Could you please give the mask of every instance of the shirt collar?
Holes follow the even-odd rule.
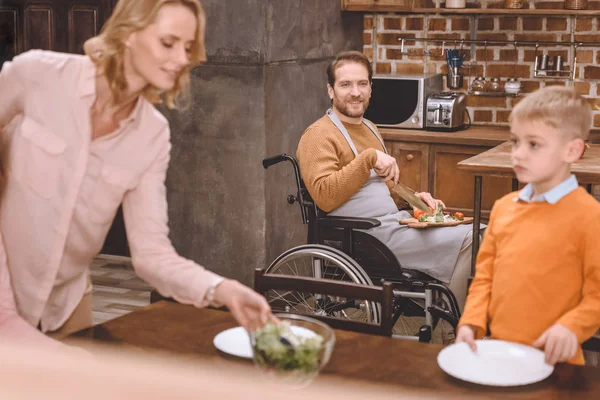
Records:
[[[78,89],[78,93],[80,97],[86,97],[90,96],[95,95],[95,78],[97,70],[96,66],[92,60],[87,56],[85,56],[83,65]]]
[[[579,185],[575,175],[571,174],[567,179],[548,191],[532,198],[533,192],[533,185],[530,183],[525,186],[519,193],[517,197],[515,197],[514,201],[535,202],[547,202],[550,204],[555,204],[564,197],[573,191],[577,189]]]
[[[96,85],[95,80],[97,72],[97,65],[87,56],[85,56],[78,90],[79,96],[83,98],[93,96],[95,97],[96,93]],[[139,122],[142,111],[143,104],[145,99],[142,94],[137,100],[134,109],[129,116],[129,117],[121,121],[120,128],[130,123]]]

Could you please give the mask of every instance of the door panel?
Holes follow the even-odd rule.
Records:
[[[10,32],[10,42],[4,47],[13,48],[12,53],[18,54],[31,49],[37,49],[52,50],[62,52],[83,53],[82,44],[89,38],[99,33],[104,22],[110,15],[115,0],[2,0],[0,7],[0,40],[6,32]],[[0,48],[0,57],[2,54],[2,48]]]
[[[56,48],[54,24],[55,17],[51,6],[45,5],[32,5],[24,9],[24,50],[35,49],[52,49]]]
[[[429,153],[429,145],[427,144],[400,142],[393,142],[392,147],[392,155],[396,158],[400,171],[400,181],[414,190],[419,192],[428,191],[428,175]]]
[[[468,215],[473,215],[474,193],[474,178],[473,174],[458,169],[457,163],[488,149],[480,147],[468,146],[433,145],[432,154],[434,166],[433,181],[433,197],[443,200],[450,211],[460,211]],[[482,217],[487,218],[495,201],[512,191],[512,180],[508,178],[484,176],[482,180]]]
[[[78,53],[82,52],[84,42],[89,38],[95,36],[99,33],[99,20],[100,8],[96,5],[74,5],[68,16],[68,35],[67,39],[68,47],[68,51],[72,53]]]
[[[16,7],[4,7],[0,5],[0,70],[4,61],[11,60],[17,51],[16,39],[18,36],[18,23],[19,15]]]

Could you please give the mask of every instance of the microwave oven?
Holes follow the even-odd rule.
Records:
[[[412,129],[425,129],[427,99],[430,94],[442,92],[442,74],[407,74],[405,75],[374,75],[372,79],[372,92],[369,106],[365,113],[364,117],[371,121],[378,126]]]

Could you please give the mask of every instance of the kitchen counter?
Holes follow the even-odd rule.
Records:
[[[385,140],[396,141],[445,144],[493,147],[501,144],[509,139],[509,128],[504,126],[492,126],[474,125],[465,130],[454,132],[440,132],[410,129],[388,128],[380,127],[379,130]],[[600,131],[596,130],[590,134],[589,140],[593,143],[600,143]]]

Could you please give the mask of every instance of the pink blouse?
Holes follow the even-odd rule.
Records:
[[[92,141],[90,110],[95,98],[95,64],[86,56],[35,50],[24,53],[5,63],[0,74],[0,123],[2,147],[2,166],[6,183],[2,193],[0,209],[0,232],[3,238],[6,257],[0,252],[0,325],[16,312],[32,326],[40,325],[43,332],[56,330],[65,322],[78,304],[85,291],[92,259],[99,253],[118,207],[122,202],[127,234],[134,267],[138,275],[165,296],[200,307],[208,305],[205,297],[208,288],[218,283],[222,278],[191,261],[178,256],[169,239],[165,181],[171,145],[168,122],[152,104],[143,98],[139,99],[130,117],[113,133]]]

